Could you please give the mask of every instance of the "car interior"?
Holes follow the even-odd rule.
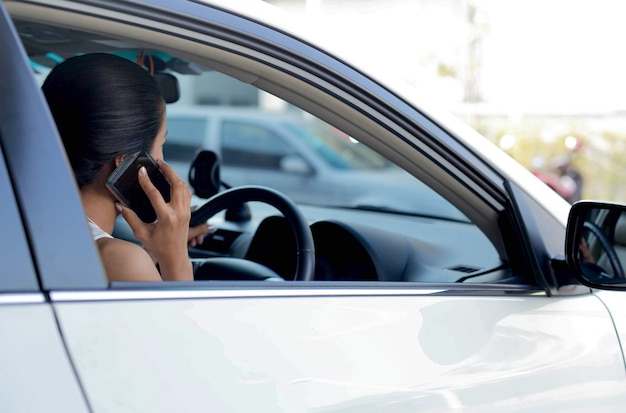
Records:
[[[36,78],[41,81],[52,66],[66,58],[80,53],[101,52],[114,53],[138,62],[154,73],[169,104],[175,105],[184,99],[183,79],[218,73],[234,81],[283,99],[291,109],[297,105],[308,116],[317,115],[376,152],[394,159],[394,163],[419,178],[419,184],[435,189],[445,204],[461,209],[463,219],[370,207],[356,208],[327,207],[323,205],[298,205],[278,189],[264,187],[251,182],[250,186],[229,188],[220,183],[219,155],[208,151],[197,152],[189,163],[194,178],[191,183],[195,193],[195,220],[210,220],[217,228],[202,244],[188,251],[195,265],[197,280],[260,280],[277,281],[292,280],[510,284],[529,285],[534,283],[511,270],[499,217],[505,203],[497,194],[477,188],[470,176],[437,153],[435,146],[429,146],[427,137],[419,142],[414,136],[428,137],[423,131],[393,131],[404,136],[403,141],[392,146],[375,137],[391,134],[384,120],[372,121],[372,117],[350,107],[350,103],[332,103],[335,109],[345,107],[345,112],[324,108],[324,97],[309,99],[307,95],[319,96],[319,92],[305,82],[297,85],[303,92],[296,94],[294,85],[284,85],[272,80],[271,68],[261,64],[254,66],[242,56],[210,45],[215,43],[196,38],[197,46],[191,47],[188,39],[172,37],[154,38],[155,34],[119,21],[115,36],[101,31],[97,18],[83,16],[70,27],[19,19],[19,9],[15,9],[15,24],[31,63]],[[113,235],[135,242],[131,231],[121,222]],[[422,162],[407,161],[402,154],[402,145],[418,156]],[[308,250],[315,251],[314,256],[307,256]]]

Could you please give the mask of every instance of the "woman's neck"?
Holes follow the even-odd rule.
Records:
[[[115,199],[106,187],[95,184],[91,184],[81,187],[80,192],[81,200],[86,216],[93,221],[96,225],[109,234],[113,232],[114,227],[117,214],[114,203]]]

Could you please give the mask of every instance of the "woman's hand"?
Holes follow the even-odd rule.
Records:
[[[581,258],[583,262],[595,263],[595,259],[591,252],[585,239],[583,237],[579,246],[579,251],[581,255]]]
[[[215,231],[215,226],[204,223],[197,226],[189,228],[188,241],[188,247],[192,248],[198,245],[202,244],[206,235]]]
[[[189,228],[191,210],[190,206],[192,194],[187,184],[171,167],[161,160],[157,160],[158,165],[171,185],[170,202],[166,203],[158,190],[152,183],[144,168],[140,168],[138,178],[140,184],[150,201],[156,212],[157,219],[155,223],[147,224],[141,221],[133,211],[118,204],[116,206],[130,226],[135,236],[143,245],[146,251],[158,262],[162,278],[166,280],[193,280],[193,272],[187,249],[189,238],[195,238],[204,233],[198,229],[193,235]]]
[[[215,231],[215,227],[205,222],[205,223],[189,228],[188,243],[188,247],[192,248],[203,243],[205,235],[206,235]],[[192,213],[197,207],[196,205],[190,209]]]

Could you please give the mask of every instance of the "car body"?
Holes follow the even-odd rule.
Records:
[[[393,412],[434,411],[562,412],[623,411],[626,401],[626,365],[622,345],[626,340],[626,314],[621,279],[600,283],[587,276],[578,252],[589,211],[625,211],[624,205],[589,204],[587,209],[571,206],[530,173],[471,129],[353,64],[284,18],[272,19],[266,9],[227,3],[153,0],[3,1],[0,9],[0,127],[1,271],[0,280],[0,411],[125,412],[219,411],[224,412]],[[69,163],[35,76],[66,57],[84,52],[137,53],[148,49],[178,78],[197,66],[275,96],[336,128],[387,159],[439,195],[442,209],[458,208],[464,219],[426,213],[318,202],[296,205],[275,190],[254,186],[235,187],[211,197],[199,212],[231,196],[226,213],[209,216],[217,231],[189,256],[216,265],[206,279],[185,283],[109,283],[87,225]],[[604,220],[595,222],[612,234],[617,225]],[[311,236],[315,248],[298,249]],[[246,281],[225,275],[247,275]]]

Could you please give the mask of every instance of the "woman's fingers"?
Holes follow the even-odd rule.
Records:
[[[194,247],[197,245],[201,244],[204,240],[205,235],[215,231],[215,226],[204,223],[197,226],[189,228],[188,241],[188,247]]]
[[[177,208],[186,208],[187,212],[191,213],[189,207],[192,195],[188,185],[175,171],[170,165],[161,160],[157,160],[158,165],[170,184],[171,188],[171,198],[170,203],[175,204]]]
[[[152,182],[150,178],[147,173],[147,169],[143,166],[139,168],[138,175],[138,181],[143,190],[158,214],[158,208],[165,204],[163,197],[159,191]]]
[[[174,170],[169,165],[158,159],[158,165],[161,170],[170,184],[170,207],[172,207],[177,211],[177,215],[188,220],[190,217],[190,211],[189,206],[191,199],[191,192],[186,182],[178,176]],[[155,210],[159,220],[166,214],[172,212],[168,207],[163,197],[148,175],[145,167],[139,168],[138,177],[139,183],[146,194]]]
[[[115,207],[118,212],[120,212],[122,216],[128,224],[133,232],[136,238],[141,242],[145,239],[146,233],[146,225],[138,216],[133,210],[129,208],[124,206],[119,202],[115,202]]]
[[[212,225],[207,224],[209,223],[204,223],[194,227],[190,227],[189,230],[189,234],[188,238],[190,239],[205,235],[214,231],[215,229],[216,228]]]

